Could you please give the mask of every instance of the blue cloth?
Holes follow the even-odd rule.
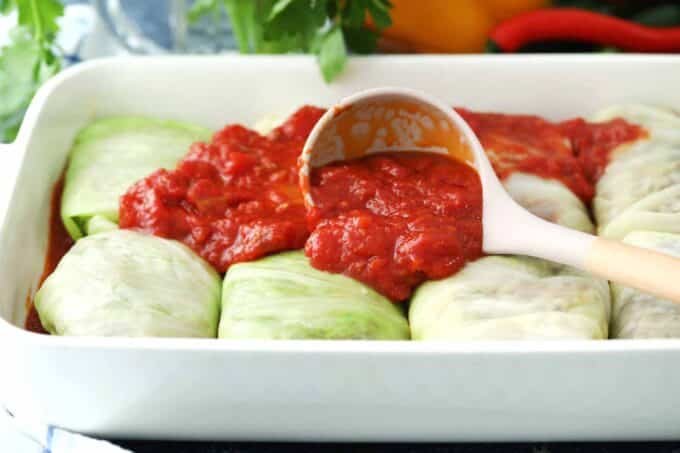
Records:
[[[0,405],[0,452],[15,453],[132,453],[128,450],[124,450],[108,442],[94,439],[43,424],[25,416],[16,417]]]

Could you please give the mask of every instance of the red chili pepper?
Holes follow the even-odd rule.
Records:
[[[564,8],[538,10],[518,15],[498,25],[490,34],[490,39],[501,50],[507,52],[515,52],[525,45],[536,42],[553,40],[586,42],[616,47],[626,51],[652,53],[675,52],[680,51],[680,27],[666,28],[652,28],[622,19],[579,9]]]

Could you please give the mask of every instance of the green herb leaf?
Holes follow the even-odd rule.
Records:
[[[230,18],[232,29],[241,53],[251,53],[256,46],[255,36],[259,34],[257,29],[258,25],[256,15],[257,2],[250,0],[224,0],[225,7]]]
[[[351,28],[358,28],[363,27],[366,16],[365,9],[365,5],[363,2],[354,0],[356,1],[349,1],[346,5],[342,12],[343,26]]]
[[[233,30],[241,52],[273,53],[302,52],[317,54],[319,63],[325,80],[329,81],[341,71],[345,64],[348,48],[357,53],[369,53],[375,51],[378,33],[365,27],[366,16],[370,14],[378,31],[392,24],[389,14],[392,4],[386,0],[223,0],[232,25]],[[201,8],[197,9],[197,15],[205,14],[213,4],[213,0],[199,0]]]
[[[326,13],[327,17],[331,18],[335,18],[338,14],[340,10],[340,6],[338,1],[332,0],[331,0],[327,2],[326,9]]]
[[[298,42],[298,49],[304,51],[309,51],[309,46],[319,28],[323,26],[327,20],[325,12],[325,1],[319,0],[312,2],[308,0],[278,0],[273,6],[264,25],[264,38],[269,41],[274,41],[286,37],[294,37]],[[279,9],[274,15],[274,9],[285,3],[285,9]]]
[[[273,19],[291,5],[295,0],[277,0],[272,6],[266,21],[270,21]]]
[[[41,84],[59,70],[59,62],[52,50],[53,41],[58,30],[57,20],[63,13],[63,5],[57,0],[0,0],[0,13],[6,13],[14,9],[18,11],[18,28],[10,32],[10,44],[0,49],[0,137],[5,141],[12,141],[17,132],[25,110],[34,94]]]
[[[14,0],[0,0],[0,14],[1,14],[5,15],[10,13],[11,11],[15,9],[16,5]]]
[[[388,27],[392,24],[390,16],[389,11],[392,6],[390,2],[386,0],[372,0],[368,3],[367,7],[370,13],[374,23],[378,30],[381,30]]]
[[[325,81],[328,82],[332,81],[337,75],[341,73],[344,68],[347,58],[347,53],[342,31],[340,27],[336,25],[331,28],[322,38],[318,56],[318,60],[321,71]]]
[[[33,40],[25,28],[17,28],[11,32],[11,44],[2,48],[0,52],[0,133],[6,142],[13,139],[13,133],[17,129],[23,115],[23,111],[29,103],[37,87],[34,75],[41,56],[40,46]]]
[[[19,11],[18,20],[19,25],[26,27],[36,40],[41,41],[51,40],[56,34],[58,30],[57,18],[63,15],[63,5],[57,0],[15,0]]]
[[[343,28],[343,32],[346,45],[352,51],[361,54],[369,54],[374,52],[377,46],[377,42],[379,35],[374,31],[364,28]]]
[[[215,17],[219,17],[220,13],[221,6],[219,0],[196,0],[192,5],[188,12],[187,18],[190,23],[194,23],[198,21],[201,17],[211,14]]]
[[[11,115],[7,117],[0,117],[0,141],[4,143],[10,143],[14,141],[17,135],[25,112],[24,110],[20,110]]]

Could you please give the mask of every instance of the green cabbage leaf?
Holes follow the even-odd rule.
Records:
[[[48,332],[58,335],[140,337],[216,337],[219,314],[221,279],[215,271],[189,248],[178,242],[128,230],[115,230],[86,237],[78,241],[61,260],[56,269],[46,280],[36,295],[35,305],[43,325]]]
[[[110,117],[95,121],[79,132],[71,151],[65,177],[65,184],[62,199],[61,216],[67,230],[74,239],[100,231],[105,219],[114,224],[118,222],[119,199],[132,184],[161,168],[172,169],[187,152],[192,142],[209,140],[210,131],[201,127],[176,122],[137,117]],[[91,224],[90,220],[96,216],[100,217]]]
[[[300,250],[270,256],[256,261],[232,265],[226,275],[223,287],[221,318],[219,328],[219,338],[228,339],[333,339],[404,340],[409,339],[409,329],[405,315],[387,299],[365,285],[346,276],[324,272],[313,268]]]

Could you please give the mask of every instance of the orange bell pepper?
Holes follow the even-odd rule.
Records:
[[[393,25],[383,31],[381,46],[383,50],[437,53],[468,53],[483,52],[491,29],[499,22],[519,13],[547,6],[550,0],[390,0],[394,6],[390,13]]]

